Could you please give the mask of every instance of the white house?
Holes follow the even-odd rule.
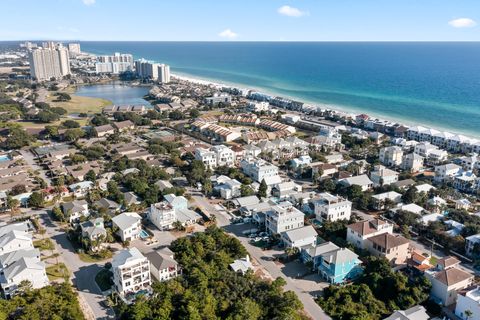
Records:
[[[438,166],[435,167],[435,175],[434,180],[441,183],[454,177],[457,173],[461,171],[461,167],[455,164],[451,163],[447,164]]]
[[[480,319],[480,287],[477,287],[472,288],[468,288],[459,292],[457,296],[457,301],[455,310],[455,314],[462,320],[467,320]]]
[[[141,254],[141,253],[137,248],[133,247],[119,252],[115,255],[112,261],[112,267],[114,288],[120,296],[125,297],[136,294],[141,291],[149,291],[151,283],[150,272],[150,264],[147,258]]]
[[[385,320],[429,320],[430,316],[427,314],[426,310],[423,306],[417,305],[405,310],[399,310],[395,311],[392,315],[384,319]]]
[[[233,166],[235,162],[235,154],[233,150],[226,146],[222,145],[215,145],[209,149],[199,148],[195,149],[195,159],[203,162],[206,167],[213,168],[219,166]]]
[[[362,191],[366,191],[372,188],[373,187],[373,183],[367,175],[363,174],[364,175],[360,175],[339,180],[339,182],[346,186],[351,186],[356,185],[361,187]]]
[[[234,272],[241,273],[244,275],[250,270],[253,270],[253,266],[251,262],[250,263],[250,258],[248,254],[247,254],[245,258],[234,260],[234,262],[229,265],[230,267]]]
[[[376,219],[372,219],[372,220],[356,222],[347,226],[347,241],[356,247],[363,249],[367,249],[367,244],[366,240],[371,237],[379,235],[385,233],[393,233],[393,225],[384,220]]]
[[[261,159],[243,159],[240,164],[243,172],[254,180],[260,183],[264,179],[271,177],[278,177],[278,167],[265,161]]]
[[[390,147],[381,148],[379,154],[379,161],[383,164],[387,166],[391,166],[393,167],[402,165],[403,149],[397,146],[388,146]]]
[[[79,221],[80,217],[88,217],[90,214],[88,204],[89,203],[85,200],[74,200],[74,201],[63,203],[61,205],[61,209],[63,213],[68,219],[70,223],[77,222]]]
[[[265,220],[265,224],[267,232],[274,234],[280,234],[283,232],[303,227],[304,225],[304,219],[305,215],[301,211],[296,209],[290,202],[286,201],[280,203],[277,205],[272,206],[270,210],[266,212]]]
[[[388,191],[390,192],[386,192],[372,196],[373,203],[373,207],[378,210],[381,210],[385,208],[385,205],[387,201],[389,201],[393,204],[399,204],[402,200],[402,196],[401,194],[394,191]]]
[[[5,268],[2,271],[0,275],[0,285],[6,298],[12,297],[20,285],[22,281],[29,281],[32,289],[38,289],[47,286],[49,283],[45,268],[45,264],[37,257],[22,257]]]
[[[220,176],[216,178],[216,184],[213,189],[216,192],[220,195],[220,197],[227,200],[241,196],[241,188],[242,184],[237,180],[236,179],[232,179],[226,176]]]
[[[410,172],[417,172],[423,169],[424,161],[424,157],[416,153],[411,153],[403,156],[402,163],[402,168]]]
[[[383,166],[379,165],[375,166],[374,170],[370,174],[370,178],[373,182],[375,186],[380,186],[389,185],[398,181],[398,178],[399,174],[395,171],[389,169]]]
[[[4,233],[0,236],[0,255],[19,250],[33,249],[32,235],[28,233],[17,230],[11,230]]]
[[[317,220],[321,222],[329,221],[350,220],[352,203],[346,199],[339,196],[334,196],[328,193],[321,193],[318,199],[314,201],[315,215]]]
[[[133,212],[124,212],[112,218],[113,225],[118,227],[119,230],[117,232],[123,242],[128,241],[134,240],[139,238],[141,230],[141,217],[137,213]]]
[[[90,190],[94,188],[94,183],[90,181],[83,181],[81,182],[69,185],[69,187],[68,187],[72,192],[76,198],[78,198],[85,197]]]
[[[300,248],[304,246],[309,245],[315,246],[317,242],[317,238],[318,234],[314,228],[310,225],[302,227],[284,232],[280,234],[286,247]]]
[[[168,230],[173,228],[176,218],[175,209],[168,202],[164,201],[151,205],[148,212],[148,219],[160,230]]]

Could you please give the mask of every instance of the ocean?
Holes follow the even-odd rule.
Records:
[[[136,58],[143,58],[169,64],[173,73],[182,75],[255,89],[272,94],[295,98],[307,102],[356,113],[360,112],[413,125],[420,124],[480,138],[480,43],[470,42],[439,43],[433,42],[424,43],[394,42],[381,43],[349,42],[81,42],[82,51],[98,54],[110,54],[114,52],[131,53]]]

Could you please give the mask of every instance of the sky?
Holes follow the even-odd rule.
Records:
[[[480,41],[480,0],[270,0],[0,0],[0,10],[2,14],[0,21],[0,40],[32,40],[165,41]]]

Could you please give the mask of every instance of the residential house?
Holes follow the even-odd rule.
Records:
[[[123,132],[134,129],[135,127],[134,123],[133,122],[129,120],[125,120],[125,121],[116,122],[112,125],[120,132]]]
[[[150,263],[150,269],[152,274],[154,278],[161,282],[167,281],[181,275],[182,270],[178,262],[174,260],[174,255],[172,251],[167,248],[162,249],[150,252],[145,255]]]
[[[114,226],[118,227],[117,235],[120,237],[123,242],[134,240],[140,238],[141,228],[141,217],[137,213],[133,212],[124,212],[112,218],[112,222]]]
[[[290,195],[294,193],[300,192],[303,190],[302,189],[301,185],[295,183],[295,182],[291,181],[287,181],[285,182],[279,183],[273,186],[272,189],[272,195],[277,198],[281,200],[283,200],[287,199]]]
[[[98,126],[93,128],[94,131],[97,137],[104,137],[115,133],[115,131],[114,127],[109,124],[105,124],[107,125]]]
[[[320,193],[319,198],[314,201],[315,215],[317,220],[321,222],[331,221],[332,222],[340,220],[349,220],[351,216],[352,203],[346,199],[339,196],[335,196],[328,193]]]
[[[260,183],[264,179],[274,177],[279,177],[278,172],[278,167],[265,161],[261,159],[248,159],[250,160],[243,159],[240,164],[243,171],[246,175],[250,177],[254,180]]]
[[[405,170],[411,172],[417,172],[423,169],[425,158],[416,153],[411,153],[403,156],[401,168]]]
[[[455,315],[463,320],[467,320],[480,319],[480,286],[472,286],[459,291],[457,295],[457,301],[455,309]]]
[[[458,173],[462,170],[461,167],[455,164],[451,163],[447,164],[438,166],[435,167],[435,174],[434,181],[438,183],[442,183],[443,182],[451,179]]]
[[[26,250],[33,249],[32,235],[29,233],[13,229],[12,229],[0,235],[0,255],[2,255],[19,250]]]
[[[363,249],[367,249],[368,244],[367,239],[374,236],[380,235],[386,233],[393,234],[393,225],[386,221],[379,219],[373,219],[371,220],[362,221],[351,224],[347,226],[347,241],[356,247]]]
[[[220,197],[227,200],[241,196],[241,189],[242,183],[235,179],[232,179],[226,176],[220,176],[216,178],[216,184],[213,189],[216,193],[220,195]]]
[[[372,196],[372,206],[377,210],[382,210],[387,208],[387,204],[390,203],[391,205],[395,205],[399,204],[402,200],[402,194],[399,193],[394,191],[388,191],[390,192],[386,192]]]
[[[392,315],[384,319],[387,320],[427,320],[431,319],[429,315],[427,314],[426,310],[423,306],[417,305],[405,310],[399,310],[395,311]]]
[[[286,247],[295,248],[300,248],[308,245],[315,246],[317,242],[318,232],[310,225],[305,226],[295,229],[286,231],[281,234],[282,239]]]
[[[68,187],[73,194],[76,198],[80,198],[85,197],[88,193],[88,192],[94,188],[94,183],[90,181],[83,181],[81,182],[69,185]]]
[[[104,226],[104,219],[102,218],[95,218],[95,219],[87,221],[80,223],[80,226],[83,238],[86,238],[92,242],[103,238],[104,239],[106,238],[107,234],[106,230]]]
[[[432,285],[430,296],[446,307],[454,304],[457,300],[457,292],[468,287],[473,283],[474,275],[462,270],[462,269],[457,268],[459,262],[456,258],[452,259],[449,257],[440,260],[435,269],[426,270],[425,275],[430,281]]]
[[[327,242],[313,246],[308,245],[301,248],[300,257],[304,263],[311,262],[313,270],[317,271],[326,281],[333,284],[337,284],[357,278],[362,273],[361,262],[357,255],[347,248],[341,248],[330,242]]]
[[[477,234],[469,236],[465,239],[465,249],[467,256],[479,256],[480,254],[480,234]]]
[[[393,265],[405,264],[407,261],[410,251],[409,253],[410,244],[409,240],[399,235],[393,235],[389,233],[385,233],[374,236],[367,238],[367,250],[372,254],[376,256],[380,256],[385,258]]]
[[[173,228],[175,221],[177,221],[174,207],[168,202],[164,201],[151,205],[148,212],[148,219],[160,230],[168,230]]]
[[[0,285],[4,295],[7,299],[12,297],[21,285],[23,281],[29,281],[32,289],[38,289],[47,286],[49,283],[45,268],[45,264],[37,257],[30,257],[26,256],[20,258],[8,266],[3,269],[0,275]]]
[[[81,217],[88,217],[90,214],[88,203],[86,200],[74,200],[74,201],[62,203],[61,205],[61,209],[64,215],[68,220],[70,223],[74,223],[79,221]]]
[[[180,209],[188,209],[188,201],[185,197],[181,196],[177,196],[174,194],[168,194],[164,196],[165,201],[173,207],[173,209],[177,210]]]
[[[280,203],[277,205],[272,206],[270,210],[266,212],[265,223],[266,229],[268,233],[275,234],[280,234],[283,232],[294,229],[299,228],[304,226],[304,214],[293,206],[290,202],[286,201]]]
[[[249,270],[253,270],[253,266],[251,262],[250,263],[250,258],[248,254],[247,254],[245,258],[238,259],[234,260],[234,262],[229,265],[232,270],[237,273],[242,273],[240,274],[245,275]]]
[[[398,181],[398,178],[399,174],[395,171],[389,169],[383,166],[379,165],[374,167],[374,172],[373,170],[370,174],[370,178],[373,182],[375,186],[380,186],[389,185]]]
[[[142,255],[140,251],[134,247],[133,248],[122,250],[115,255],[112,261],[112,267],[114,288],[120,296],[125,298],[134,297],[134,295],[140,292],[150,291],[151,280],[150,275],[150,263],[146,257]]]
[[[383,164],[387,166],[396,167],[401,165],[403,160],[402,158],[403,156],[403,149],[397,146],[388,146],[390,147],[381,148],[379,154],[379,161]]]
[[[362,191],[366,191],[372,188],[373,187],[373,183],[367,175],[363,174],[364,175],[355,176],[347,178],[341,179],[338,182],[348,187],[355,185],[360,186]]]
[[[113,201],[106,198],[101,199],[94,202],[94,206],[100,211],[106,212],[107,213],[111,215],[114,215],[121,210],[121,205]]]

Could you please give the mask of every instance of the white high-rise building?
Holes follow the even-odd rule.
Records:
[[[141,78],[145,79],[149,79],[163,83],[170,83],[170,67],[165,64],[160,64],[145,60],[144,58],[139,60],[135,61],[135,67],[137,75]]]
[[[160,64],[158,67],[158,81],[162,83],[169,83],[170,81],[170,66],[165,64]]]
[[[71,57],[73,57],[77,55],[81,54],[80,44],[78,43],[69,43],[68,45],[68,49]]]
[[[71,73],[70,69],[69,50],[60,46],[56,49],[46,48],[37,48],[29,52],[30,69],[32,78],[39,80],[48,80],[53,77],[56,78],[61,78]]]
[[[117,52],[113,55],[109,56],[99,56],[96,65],[96,73],[106,73],[117,74],[128,71],[133,71],[134,63],[133,56],[130,54],[122,54]]]
[[[136,72],[139,77],[144,79],[148,79],[157,80],[158,78],[159,64],[151,62],[148,61],[144,59],[140,59],[140,60],[135,61],[135,66]]]

